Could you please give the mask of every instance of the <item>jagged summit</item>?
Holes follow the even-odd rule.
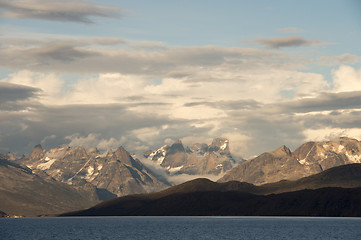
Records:
[[[42,144],[38,144],[34,146],[34,149],[43,149],[41,145]]]
[[[225,138],[215,138],[210,145],[203,143],[196,143],[189,145],[191,146],[184,147],[181,141],[178,140],[170,146],[166,145],[158,149],[144,153],[145,157],[157,163],[164,168],[171,174],[179,174],[184,173],[193,175],[196,174],[209,174],[218,175],[227,171],[233,167],[237,162],[232,156],[229,150],[229,140]]]
[[[167,152],[169,153],[167,154],[175,154],[179,152],[185,152],[185,150],[183,144],[181,140],[178,140],[174,142],[169,148]]]
[[[30,155],[30,158],[33,159],[40,158],[44,155],[45,151],[44,150],[40,144],[39,144],[35,146],[32,151]]]
[[[229,152],[229,140],[225,138],[223,138],[219,137],[221,138],[216,138],[214,139],[209,147],[209,151],[216,151],[225,152]]]
[[[283,145],[270,153],[274,154],[273,155],[281,157],[282,156],[291,156],[292,154],[291,150],[287,147],[284,145]]]
[[[261,184],[279,181],[284,179],[289,180],[295,180],[307,176],[318,173],[330,168],[342,165],[357,163],[361,163],[361,142],[355,139],[344,137],[332,141],[314,142],[308,142],[303,144],[292,153],[285,145],[271,152],[262,154],[241,164],[234,168],[218,181],[223,182],[233,180],[244,181],[255,184]]]
[[[161,189],[170,185],[168,182],[158,179],[154,174],[144,167],[140,161],[136,160],[121,146],[114,151],[110,150],[101,155],[96,148],[92,148],[86,149],[81,146],[69,147],[71,146],[59,146],[47,151],[37,146],[33,150],[31,154],[25,156],[17,162],[28,167],[34,171],[43,171],[58,181],[74,185],[81,183],[90,183],[100,189],[106,190],[118,196],[137,193],[142,193]]]

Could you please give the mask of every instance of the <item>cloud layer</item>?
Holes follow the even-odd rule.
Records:
[[[93,23],[92,17],[103,17],[112,18],[120,16],[120,9],[96,5],[88,1],[83,0],[73,1],[65,0],[61,1],[57,0],[28,0],[18,1],[0,0],[0,12],[2,18],[11,18],[34,19],[38,19],[56,21],[65,21],[87,23]]]
[[[299,36],[289,36],[287,37],[273,38],[261,39],[257,39],[256,42],[261,44],[268,48],[279,49],[279,48],[292,47],[301,47],[325,44],[325,42],[320,40],[308,40],[303,38]]]
[[[130,151],[140,153],[180,139],[186,144],[197,142],[209,143],[213,137],[223,136],[229,138],[232,152],[237,156],[247,158],[286,144],[293,149],[305,141],[312,138],[316,132],[323,133],[322,128],[337,133],[360,126],[361,70],[348,65],[338,65],[349,60],[358,61],[358,55],[343,55],[333,58],[318,56],[315,62],[337,61],[338,66],[332,71],[332,82],[328,81],[320,74],[305,70],[310,64],[310,59],[303,55],[276,50],[283,47],[319,44],[308,40],[297,41],[288,38],[269,42],[271,50],[265,49],[210,46],[170,46],[157,42],[132,41],[119,38],[77,38],[65,37],[61,39],[10,38],[2,37],[0,41],[0,67],[14,70],[0,81],[0,91],[6,92],[8,97],[1,95],[0,124],[0,152],[13,151],[21,154],[30,151],[34,145],[41,143],[47,148],[62,144],[96,146],[101,150],[122,145]]]

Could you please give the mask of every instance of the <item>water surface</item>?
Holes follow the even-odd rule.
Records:
[[[361,239],[361,218],[319,218],[297,217],[70,217],[68,218],[38,218],[0,219],[0,239],[23,239],[27,240],[40,239],[134,239],[138,240],[149,239],[235,239],[290,239],[294,240],[299,239]]]

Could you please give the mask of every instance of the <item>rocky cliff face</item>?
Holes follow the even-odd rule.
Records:
[[[237,162],[232,156],[229,150],[229,143],[228,139],[222,138],[215,138],[210,145],[202,143],[196,143],[186,147],[184,147],[180,139],[170,146],[166,145],[153,151],[149,151],[144,154],[145,157],[157,163],[164,168],[171,174],[179,174],[184,173],[192,175],[207,174],[218,175],[227,171],[233,167]]]
[[[170,185],[166,181],[158,179],[155,175],[145,168],[139,160],[133,158],[123,147],[119,147],[116,151],[110,151],[100,154],[96,148],[85,149],[81,146],[73,148],[68,146],[55,148],[48,151],[43,150],[39,144],[33,149],[32,153],[17,161],[22,164],[33,170],[41,170],[58,181],[79,187],[79,184],[90,183],[99,189],[99,194],[103,193],[109,195],[108,191],[118,196],[139,193],[144,193],[162,189]],[[106,198],[108,196],[99,196]]]
[[[292,153],[287,147],[283,146],[272,152],[264,153],[257,157],[246,161],[234,168],[218,181],[223,182],[234,180],[247,182],[259,185],[262,184],[276,182],[284,179],[287,180],[295,180],[307,176],[318,173],[324,170],[337,166],[354,163],[361,163],[361,142],[357,140],[348,138],[341,138],[335,141],[319,142],[309,142],[302,145]]]

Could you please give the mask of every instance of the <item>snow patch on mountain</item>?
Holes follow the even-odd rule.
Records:
[[[166,169],[171,173],[169,174],[173,174],[180,171],[184,166],[183,164],[182,166],[176,167],[173,168],[169,167]]]
[[[90,166],[87,168],[87,173],[84,178],[85,179],[89,180],[94,173],[94,167]]]
[[[154,157],[158,157],[157,160],[157,162],[159,165],[162,164],[165,158],[167,151],[166,149],[170,146],[167,145],[165,145],[160,148],[150,153],[148,157],[149,160],[154,160]]]
[[[49,159],[48,161],[44,163],[38,164],[36,168],[44,171],[45,170],[49,169],[51,166],[57,159],[51,159],[51,161],[48,157],[45,159]]]
[[[298,162],[303,165],[309,165],[309,162],[306,161],[306,157],[305,159],[299,160]]]
[[[338,151],[340,154],[345,147],[343,145],[339,145],[338,147]]]
[[[352,155],[347,152],[345,154],[352,163],[361,163],[361,155]]]
[[[229,141],[227,140],[225,140],[223,145],[221,146],[220,147],[221,150],[225,150],[227,148],[228,144]]]

